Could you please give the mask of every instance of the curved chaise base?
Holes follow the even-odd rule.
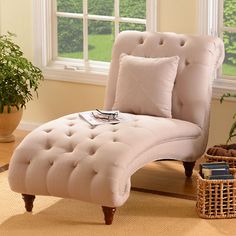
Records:
[[[102,206],[102,208],[104,215],[104,220],[106,225],[110,225],[112,224],[114,215],[116,211],[116,208],[110,207]],[[25,208],[27,212],[32,212],[33,208],[33,203],[35,199],[35,196],[33,195],[26,194],[22,194],[22,197],[25,203]]]
[[[201,130],[198,126],[188,122],[179,120],[129,114],[131,121],[113,125],[104,125],[95,127],[91,127],[88,123],[78,117],[78,114],[72,114],[50,122],[36,129],[30,133],[16,149],[10,163],[9,170],[9,183],[12,190],[23,194],[23,198],[25,202],[27,211],[32,211],[34,195],[44,195],[76,199],[102,205],[106,224],[111,224],[116,207],[123,205],[129,197],[131,187],[130,183],[131,175],[151,161],[162,159],[176,159],[184,162],[186,176],[191,177],[194,162],[201,153],[195,151],[203,140]],[[196,153],[196,157],[191,156],[192,153]]]
[[[106,225],[111,225],[113,221],[114,215],[116,211],[116,208],[114,207],[110,207],[102,206],[102,208],[104,215],[104,220]],[[33,203],[35,199],[35,197],[34,195],[22,194],[22,197],[25,203],[25,208],[27,212],[32,212],[33,208]],[[193,170],[195,163],[196,162],[183,162],[183,165],[185,169],[185,173],[186,177],[191,177],[192,175]]]
[[[110,207],[102,206],[102,208],[104,215],[104,220],[106,225],[110,225],[112,224],[114,215],[116,211],[116,208],[114,207]],[[34,195],[22,194],[22,197],[25,203],[25,208],[27,212],[32,212],[33,207],[33,203],[35,199],[35,197]],[[185,169],[185,173],[187,177],[191,177],[192,176],[192,172],[195,164],[195,162],[183,162],[184,167]]]

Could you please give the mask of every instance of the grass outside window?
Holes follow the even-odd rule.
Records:
[[[101,61],[110,62],[111,58],[111,51],[114,40],[114,38],[112,35],[106,34],[108,35],[89,35],[89,54],[93,61],[94,60]],[[82,51],[78,51],[78,52],[67,53],[63,53],[59,54],[60,57],[71,58],[82,58],[83,53]]]

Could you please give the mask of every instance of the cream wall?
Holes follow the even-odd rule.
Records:
[[[23,122],[37,123],[41,123],[58,117],[65,114],[96,108],[101,108],[103,104],[105,90],[104,86],[98,86],[64,82],[60,82],[45,80],[39,90],[39,98],[29,103],[23,117]],[[0,0],[0,29],[3,34],[8,30],[17,34],[17,41],[22,48],[27,58],[33,60],[33,21],[32,0]],[[158,25],[160,31],[171,31],[179,33],[188,33],[193,34],[198,32],[197,6],[197,0],[159,0]],[[218,100],[212,100],[211,123],[209,141],[209,145],[217,143],[221,143],[225,141],[227,136],[228,130],[232,122],[231,118],[236,107],[234,102],[226,102],[220,105]]]
[[[212,102],[211,110],[210,129],[208,146],[211,146],[216,144],[225,143],[228,137],[228,134],[230,129],[233,122],[233,116],[236,111],[236,102],[230,101],[224,101],[221,105],[219,99],[213,99]],[[236,141],[236,139],[233,140]]]
[[[188,33],[193,34],[197,32],[197,12],[196,8],[197,4],[197,0],[160,0],[158,1],[159,9],[158,13],[159,17],[159,21],[158,25],[159,27],[159,31],[165,31],[181,33]]]
[[[6,33],[8,31],[12,32],[18,35],[15,41],[21,46],[25,54],[25,56],[32,60],[33,56],[33,49],[32,45],[33,39],[32,34],[33,36],[32,29],[32,5],[30,0],[19,0],[21,1],[13,0],[0,0],[0,12],[1,10],[0,19],[1,26],[0,28],[2,33]]]

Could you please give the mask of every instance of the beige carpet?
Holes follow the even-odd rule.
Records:
[[[206,220],[198,217],[195,210],[195,201],[138,192],[132,192],[130,197],[126,204],[121,207],[117,210],[113,224],[110,226],[104,225],[102,212],[99,206],[74,200],[56,198],[52,197],[38,196],[35,201],[34,214],[26,213],[24,209],[23,202],[20,195],[11,191],[7,182],[7,172],[2,172],[0,176],[0,235],[29,236],[48,236],[72,235],[81,236],[99,235],[103,236],[130,235],[151,235],[155,235],[166,236],[171,235],[180,236],[193,236],[197,235],[201,236],[236,235],[236,219],[224,220]]]

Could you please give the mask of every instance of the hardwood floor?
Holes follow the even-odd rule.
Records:
[[[28,133],[29,132],[18,130],[17,129],[14,133],[15,138],[15,142],[7,143],[0,143],[0,167],[5,165],[9,163],[11,157],[13,152],[15,149],[23,139]]]
[[[193,176],[191,178],[187,178],[184,173],[184,170],[182,162],[176,161],[169,161],[166,160],[162,161],[154,162],[148,164],[141,169],[136,172],[132,177],[132,186],[134,190],[142,191],[171,196],[188,199],[195,200],[196,196],[196,176],[197,170],[194,170]]]
[[[199,163],[203,161],[203,158],[200,158],[196,163],[194,172],[192,178],[185,178],[184,170],[182,162],[176,161],[159,161],[148,164],[141,169],[136,172],[132,177],[131,181],[133,190],[155,193],[156,194],[170,195],[171,196],[190,199],[196,199],[196,176],[197,170]],[[11,157],[14,150],[28,133],[27,131],[16,130],[14,134],[16,138],[15,142],[9,143],[0,143],[0,172],[6,170]]]

